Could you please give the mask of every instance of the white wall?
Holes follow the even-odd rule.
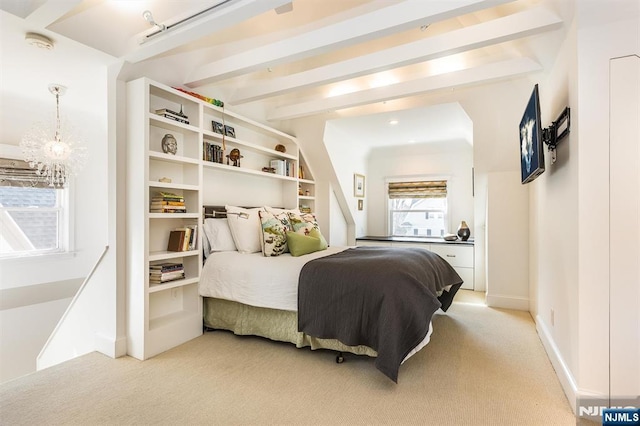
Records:
[[[579,139],[578,201],[579,219],[578,234],[580,238],[578,261],[580,287],[578,294],[578,343],[573,345],[580,356],[576,373],[580,393],[608,395],[609,383],[608,366],[609,362],[608,345],[602,343],[609,341],[609,263],[607,254],[609,250],[609,209],[607,201],[609,197],[609,153],[607,143],[609,136],[609,62],[612,58],[640,52],[640,6],[636,0],[616,1],[616,8],[611,8],[608,3],[578,0],[578,27],[577,31],[578,59],[579,120],[577,124]]]
[[[358,237],[367,234],[367,210],[369,187],[367,175],[368,172],[366,158],[368,151],[366,144],[357,134],[350,134],[329,120],[325,126],[324,143],[333,165],[341,191],[347,201],[348,209],[355,222],[355,236]],[[365,187],[364,210],[357,210],[357,199],[354,195],[354,174],[360,174],[365,176]],[[355,244],[354,240],[348,244]]]
[[[519,170],[509,172],[492,172],[487,175],[487,203],[486,228],[489,236],[486,250],[487,268],[487,277],[486,302],[488,306],[522,310],[529,310],[529,215],[528,192],[520,183],[521,176]]]
[[[571,133],[558,145],[556,164],[552,163],[551,157],[545,147],[546,171],[537,179],[528,185],[530,189],[530,218],[531,240],[529,248],[531,255],[529,280],[533,299],[530,308],[543,334],[543,341],[548,337],[556,351],[563,355],[551,354],[557,372],[571,371],[571,377],[561,381],[568,396],[573,393],[569,384],[574,382],[578,364],[578,353],[576,345],[578,334],[578,307],[575,302],[578,298],[579,287],[578,264],[579,240],[578,221],[578,174],[579,152],[582,147],[579,123],[582,119],[577,97],[577,51],[575,31],[575,22],[567,23],[570,27],[555,65],[540,84],[540,98],[543,126],[547,127],[567,105],[571,110]]]
[[[415,177],[422,178],[443,178],[448,180],[448,194],[449,232],[455,233],[461,221],[466,221],[471,230],[471,236],[475,237],[475,227],[473,209],[472,175],[473,161],[473,147],[465,140],[451,140],[420,144],[416,144],[393,147],[381,147],[372,149],[367,160],[368,177],[367,193],[368,226],[366,230],[367,235],[380,236],[388,235],[387,220],[387,212],[386,179],[391,178]]]

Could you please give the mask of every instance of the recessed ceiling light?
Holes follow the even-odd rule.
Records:
[[[389,124],[392,125],[396,125],[398,124],[398,120],[394,119],[393,119],[389,121]]]
[[[49,38],[43,35],[35,33],[27,33],[25,37],[25,41],[29,44],[36,47],[44,49],[51,50],[54,46],[53,41]]]

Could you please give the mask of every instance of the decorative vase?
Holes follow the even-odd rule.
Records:
[[[461,222],[457,230],[457,235],[459,236],[462,241],[467,241],[470,236],[470,230],[468,226],[465,221],[461,221]]]
[[[164,153],[167,153],[175,155],[177,152],[177,142],[173,135],[171,134],[165,134],[162,140],[161,146]]]

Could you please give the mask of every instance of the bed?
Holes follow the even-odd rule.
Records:
[[[420,249],[389,249],[377,247],[326,247],[301,254],[296,239],[305,238],[322,246],[323,238],[313,217],[294,210],[263,208],[248,209],[232,206],[206,208],[203,238],[205,258],[199,289],[203,298],[204,326],[208,328],[229,330],[239,335],[253,335],[315,349],[325,349],[375,357],[376,368],[397,383],[399,366],[428,343],[433,329],[431,319],[436,310],[448,308],[463,281],[449,264],[433,253]],[[228,215],[220,214],[223,209]]]

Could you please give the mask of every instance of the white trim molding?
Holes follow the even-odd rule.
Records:
[[[487,291],[486,298],[486,303],[489,307],[510,309],[526,311],[529,311],[529,298],[509,296],[501,295],[491,294]]]
[[[544,348],[551,363],[554,369],[574,414],[576,413],[577,399],[579,394],[576,382],[569,368],[565,362],[551,334],[546,326],[539,316],[536,316],[535,322],[537,331]]]

